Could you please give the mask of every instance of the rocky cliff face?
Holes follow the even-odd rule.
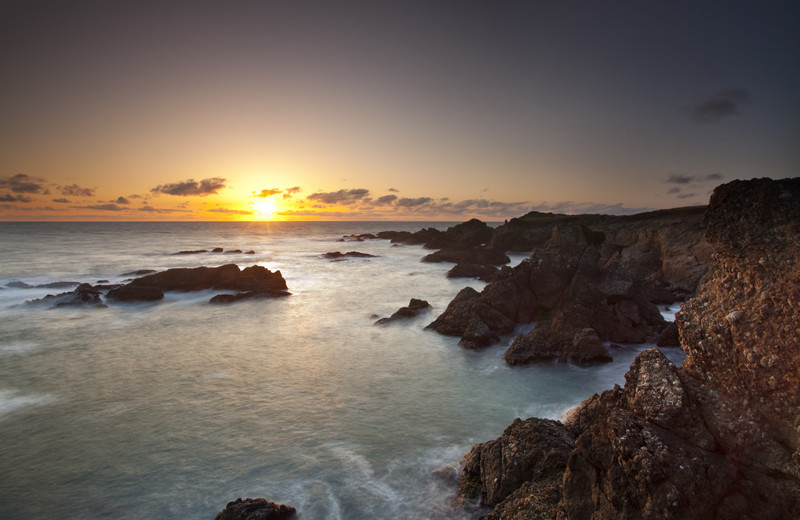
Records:
[[[475,464],[476,453],[492,452],[483,446],[469,453],[462,477],[462,491],[465,495],[478,489],[486,504],[495,508],[486,518],[522,519],[535,518],[585,519],[779,519],[800,518],[800,274],[800,178],[780,181],[758,180],[733,182],[716,188],[706,215],[706,237],[714,249],[713,262],[697,297],[685,303],[677,317],[681,346],[688,355],[683,367],[676,367],[654,348],[644,352],[633,362],[624,385],[591,397],[572,412],[563,425],[548,424],[553,429],[563,428],[563,435],[545,434],[533,429],[510,455],[517,463],[505,462],[499,475],[490,478],[493,465]],[[575,440],[561,477],[540,478],[526,466],[528,447],[553,442],[555,451],[563,449],[563,443],[551,440],[571,437]],[[498,482],[524,482],[499,497],[489,484],[496,478]]]
[[[581,216],[577,217],[536,215],[513,220],[495,231],[493,242],[509,247],[522,244],[534,248],[530,258],[513,268],[502,268],[482,291],[464,290],[429,327],[443,334],[461,336],[463,347],[476,348],[490,345],[498,340],[498,335],[512,332],[516,324],[538,320],[543,321],[529,335],[516,337],[506,356],[507,363],[517,364],[556,357],[581,362],[608,360],[601,341],[640,343],[656,336],[666,325],[654,304],[681,300],[694,293],[710,257],[710,247],[703,237],[702,218],[704,208],[685,208],[624,217]]]

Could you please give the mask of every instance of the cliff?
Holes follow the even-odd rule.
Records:
[[[684,303],[677,319],[681,345],[688,356],[682,367],[676,367],[656,349],[645,350],[632,364],[624,386],[594,395],[570,413],[564,424],[534,418],[513,423],[499,439],[478,445],[467,455],[460,479],[462,495],[478,497],[493,510],[484,518],[522,519],[539,518],[580,519],[800,519],[800,254],[800,178],[775,181],[764,179],[731,182],[715,189],[705,216],[705,238],[714,249],[710,267],[696,297]],[[570,451],[568,457],[557,457],[545,468],[536,453],[563,453],[566,446]]]

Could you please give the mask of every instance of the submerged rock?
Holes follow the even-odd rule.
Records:
[[[228,503],[226,507],[216,515],[215,520],[288,520],[296,518],[296,508],[289,506],[275,503],[262,498],[251,498],[243,499],[239,498],[236,500]]]
[[[155,301],[163,299],[164,293],[162,289],[155,287],[131,285],[123,285],[108,291],[107,296],[108,299],[116,300],[122,302],[136,302]]]
[[[32,304],[39,304],[48,305],[54,308],[63,307],[90,307],[101,308],[106,307],[100,296],[100,292],[90,284],[80,284],[75,290],[55,295],[47,295],[40,299],[30,300],[25,303]]]

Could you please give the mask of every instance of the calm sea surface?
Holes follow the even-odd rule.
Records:
[[[630,362],[645,346],[627,346],[612,352],[615,362],[590,368],[556,363],[510,369],[501,358],[511,336],[500,345],[477,352],[458,347],[457,340],[423,329],[467,284],[480,290],[483,282],[444,277],[451,264],[420,263],[427,251],[418,246],[394,246],[387,241],[337,242],[343,235],[388,230],[446,229],[447,223],[353,223],[0,223],[0,519],[210,519],[236,497],[263,497],[297,507],[303,519],[470,518],[470,514],[450,509],[453,485],[446,475],[474,443],[497,437],[515,417],[558,417],[590,395],[622,382]],[[213,306],[206,303],[213,293],[168,293],[162,302],[143,304],[114,304],[102,309],[53,309],[24,302],[66,290],[8,288],[14,280],[34,285],[58,281],[121,282],[134,270],[224,265],[260,265],[283,272],[292,297]],[[434,309],[416,319],[377,327],[373,322],[407,304],[412,297],[428,300]],[[256,255],[232,254],[173,255],[177,251],[215,248],[254,250]],[[322,253],[353,250],[378,256],[330,262]],[[677,349],[665,350],[674,361],[683,357]]]

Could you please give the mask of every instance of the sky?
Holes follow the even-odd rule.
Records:
[[[795,177],[800,163],[800,6],[796,1],[535,1],[304,1],[300,0],[86,1],[3,0],[0,17],[0,221],[135,220],[504,220],[532,211],[621,214],[706,203],[713,186],[736,179]]]

